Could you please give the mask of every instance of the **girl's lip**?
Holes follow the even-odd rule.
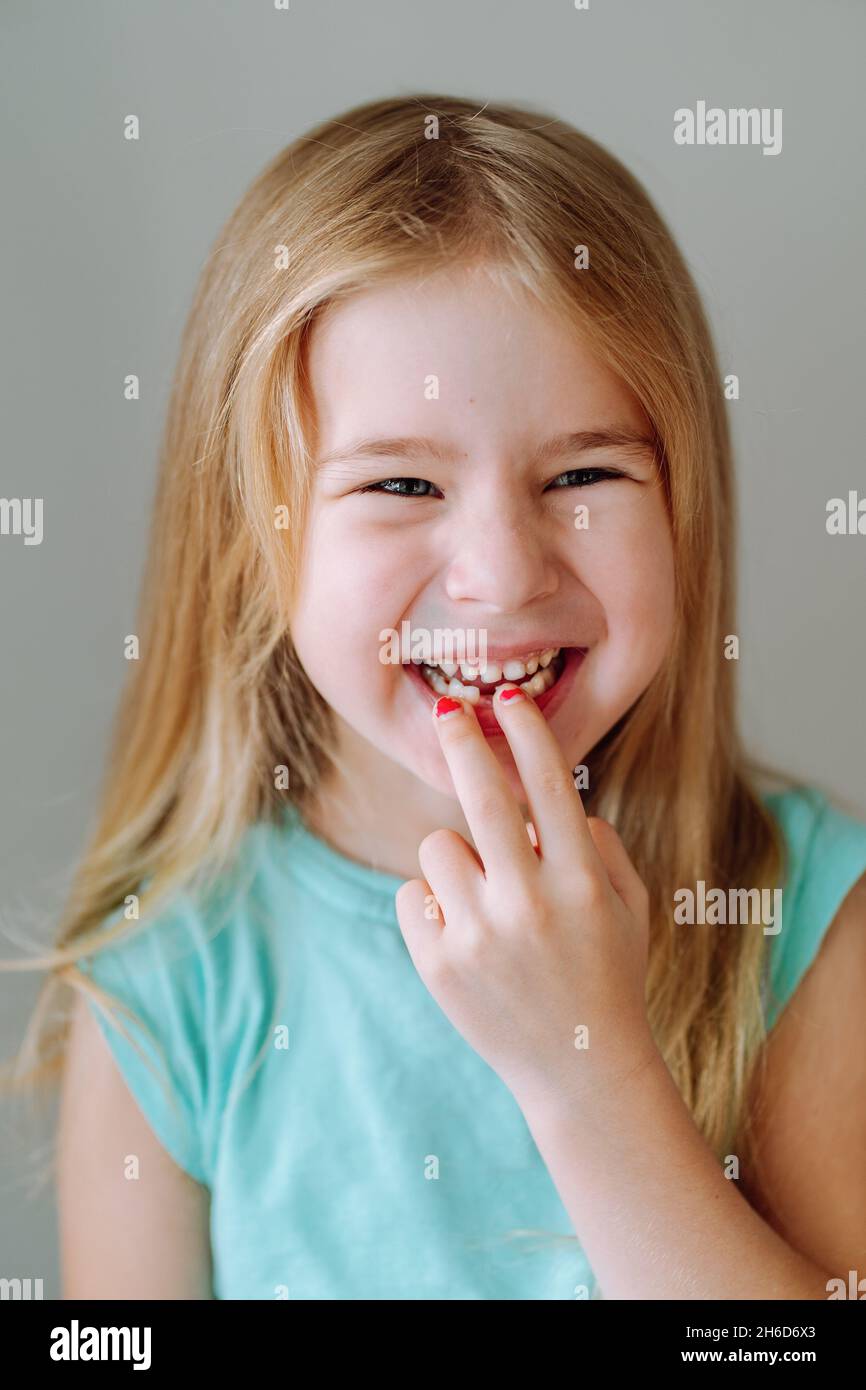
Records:
[[[568,648],[565,653],[565,660],[560,678],[550,687],[535,698],[535,703],[547,719],[551,719],[568,694],[578,671],[589,649]],[[474,707],[481,730],[488,736],[504,738],[489,697],[483,697]],[[439,697],[425,681],[417,665],[408,664],[405,669],[408,676],[424,696],[430,710]]]

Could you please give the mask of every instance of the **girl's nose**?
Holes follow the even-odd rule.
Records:
[[[459,526],[450,528],[449,558],[445,584],[449,599],[453,601],[471,601],[500,612],[515,612],[555,592],[559,583],[558,567],[549,536],[546,544],[544,527],[512,503],[511,507],[475,513],[462,519]]]

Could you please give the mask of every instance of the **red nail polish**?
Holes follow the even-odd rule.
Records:
[[[518,687],[501,689],[498,695],[499,701],[506,702],[515,698],[526,699],[525,692]]]
[[[434,709],[435,718],[441,718],[457,712],[462,712],[462,706],[461,702],[450,697],[440,697],[436,702]]]

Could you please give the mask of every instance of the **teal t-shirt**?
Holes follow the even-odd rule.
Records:
[[[149,1066],[101,1012],[95,1014],[131,1092],[161,1143],[177,1163],[210,1190],[214,1296],[219,1299],[576,1299],[593,1291],[593,1276],[518,1105],[502,1081],[452,1026],[420,980],[404,944],[393,902],[401,879],[353,862],[310,833],[293,811],[281,825],[255,824],[245,836],[229,894],[201,905],[182,895],[131,940],[78,961],[95,982],[132,1009],[144,1026],[126,1024],[149,1058]],[[803,788],[766,796],[784,831],[790,859],[783,894],[783,926],[771,939],[771,1026],[816,955],[822,938],[847,892],[866,868],[866,826],[835,809],[815,790]]]

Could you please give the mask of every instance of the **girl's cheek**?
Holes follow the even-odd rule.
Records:
[[[674,629],[674,579],[671,558],[667,548],[648,543],[648,537],[634,534],[629,542],[623,537],[602,536],[597,532],[591,551],[587,550],[576,573],[582,584],[592,595],[603,618],[606,647],[629,644],[629,665],[634,669],[650,666],[663,653]]]
[[[586,531],[577,531],[578,543],[574,553],[586,562],[618,571],[627,586],[637,590],[647,583],[656,588],[670,586],[673,576],[673,544],[667,514],[658,496],[654,494],[639,498],[632,506],[591,510]]]

